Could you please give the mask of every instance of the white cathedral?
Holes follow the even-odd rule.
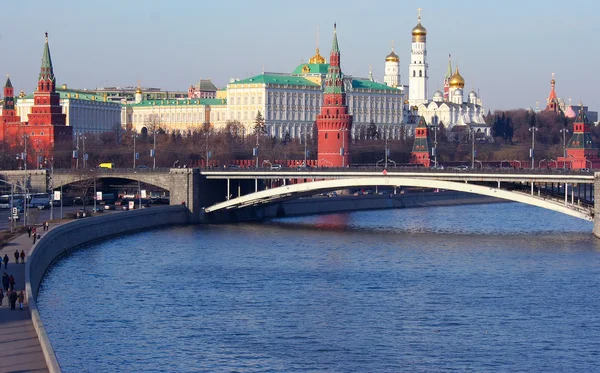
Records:
[[[448,69],[444,79],[444,92],[436,91],[430,100],[428,93],[428,79],[429,79],[426,44],[427,30],[421,23],[420,9],[419,8],[418,23],[412,30],[412,42],[411,59],[409,63],[409,70],[408,87],[401,85],[400,66],[400,58],[395,54],[392,45],[392,52],[385,58],[385,69],[384,82],[389,86],[398,88],[408,93],[408,98],[405,102],[405,110],[413,115],[407,115],[410,121],[416,122],[420,116],[424,117],[429,125],[442,123],[446,129],[455,133],[463,131],[474,131],[486,137],[491,137],[491,127],[485,123],[483,103],[474,89],[465,98],[464,91],[465,81],[459,72],[458,65],[453,74],[450,58],[448,64]]]

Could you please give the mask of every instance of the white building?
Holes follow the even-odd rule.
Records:
[[[55,89],[60,95],[60,102],[63,112],[66,116],[66,125],[73,127],[73,134],[113,132],[118,132],[121,128],[121,103],[108,101],[106,96],[101,96],[83,91],[71,90],[67,89],[66,84],[61,87]],[[33,95],[27,96],[22,92],[17,99],[16,107],[17,113],[21,118],[22,121],[28,121],[28,116],[34,103]]]

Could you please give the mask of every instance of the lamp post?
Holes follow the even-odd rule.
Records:
[[[205,167],[208,168],[209,158],[210,158],[209,145],[209,137],[210,123],[205,123],[205,146],[206,158],[206,162]]]
[[[345,166],[345,138],[344,133],[345,129],[341,129],[342,141],[342,146],[340,149],[340,154],[342,157],[342,168],[346,167]]]
[[[563,168],[566,168],[566,159],[567,155],[566,146],[566,133],[568,133],[569,132],[567,128],[564,128],[559,131],[562,133],[563,137]]]
[[[385,139],[385,164],[384,168],[387,169],[388,165],[388,158],[389,154],[388,143],[388,137],[386,132]]]
[[[537,127],[530,127],[529,130],[532,134],[532,146],[530,150],[531,165],[531,169],[534,169],[535,167],[535,156],[534,152],[535,144],[535,132],[538,130]]]
[[[24,143],[24,172],[23,187],[25,188],[24,207],[23,205],[24,215],[24,226],[26,226],[27,222],[27,210],[28,204],[27,197],[28,199],[27,184],[27,162],[28,158],[27,151],[27,141],[28,135],[24,134],[26,135],[23,135]]]
[[[307,129],[308,128],[304,127],[304,167],[307,167]]]
[[[436,120],[436,123],[434,129],[434,146],[433,150],[434,160],[434,168],[436,168],[436,170],[438,166],[437,159],[437,130],[439,125]]]
[[[54,216],[53,212],[54,198],[54,191],[53,184],[54,186],[53,169],[53,159],[51,160],[47,158],[46,157],[45,163],[50,166],[50,183],[51,181],[50,188],[50,220],[53,220]],[[62,196],[61,194],[61,198],[62,200]]]
[[[133,139],[133,169],[135,169],[136,165],[136,160],[138,156],[138,154],[136,151],[136,142],[137,134],[135,130],[134,130],[132,135]]]
[[[473,129],[471,129],[472,146],[471,153],[472,156],[471,169],[474,169],[475,161],[475,149],[474,145],[475,141],[475,133]]]
[[[153,169],[157,168],[156,167],[156,124],[154,124],[153,135],[153,148],[152,152],[153,162]]]

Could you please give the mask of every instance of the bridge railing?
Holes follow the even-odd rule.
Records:
[[[55,169],[52,171],[56,174],[80,174],[85,173],[102,175],[115,174],[147,173],[170,173],[171,168],[131,168],[114,168],[110,169],[106,168],[79,169],[74,169],[70,168],[68,169]]]

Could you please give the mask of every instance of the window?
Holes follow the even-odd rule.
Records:
[[[422,77],[422,70],[420,70],[419,73],[419,77]]]
[[[329,134],[325,133],[324,138],[327,139],[328,139],[328,135]]]
[[[337,139],[340,139],[340,133],[337,134]]]
[[[413,71],[413,77],[416,77],[416,71]]]

